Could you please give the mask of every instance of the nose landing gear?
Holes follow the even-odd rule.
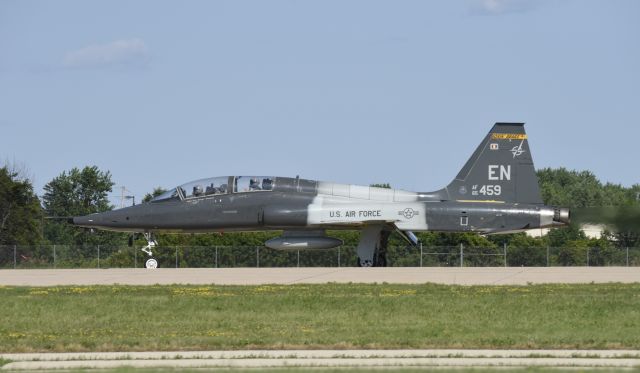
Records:
[[[145,267],[148,269],[156,269],[158,265],[157,260],[153,258],[149,258],[145,263]]]
[[[157,260],[152,257],[152,250],[156,245],[157,247],[157,241],[155,240],[150,232],[146,232],[145,231],[144,236],[148,243],[146,246],[141,249],[144,252],[150,257],[145,263],[145,267],[148,269],[154,269],[158,267],[158,263]]]

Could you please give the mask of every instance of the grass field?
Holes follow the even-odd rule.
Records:
[[[297,367],[281,368],[256,368],[250,369],[198,368],[189,369],[171,368],[144,368],[122,367],[124,368],[106,369],[98,370],[103,373],[149,373],[153,372],[168,373],[200,373],[205,372],[228,373],[253,373],[257,372],[282,373],[339,373],[343,372],[356,373],[383,371],[389,371],[401,373],[440,373],[445,372],[466,373],[544,373],[548,372],[559,373],[573,373],[585,371],[584,369],[568,368],[540,367],[483,367],[475,368],[401,367],[369,368],[324,368],[320,367],[304,368]],[[626,369],[604,368],[587,369],[596,373],[640,372],[639,368]],[[85,369],[71,369],[64,372],[94,372],[97,370]]]
[[[389,371],[401,373],[440,373],[445,372],[466,373],[540,373],[544,372],[563,373],[574,373],[584,371],[573,368],[509,368],[502,367],[460,368],[451,368],[447,369],[439,368],[395,368],[395,367],[383,369],[379,368],[370,369],[348,368],[297,368],[282,368],[238,369],[228,370],[199,368],[197,369],[152,369],[130,368],[123,368],[111,370],[100,370],[104,373],[147,373],[154,372],[169,373],[173,372],[186,373],[200,373],[208,371],[214,371],[217,373],[254,373],[258,371],[262,372],[277,373],[338,373],[343,372],[354,373],[358,373],[382,371]],[[599,368],[590,370],[596,373],[635,372],[640,371],[639,369],[602,369]]]
[[[0,352],[60,351],[140,351],[144,350],[365,348],[556,348],[602,349],[640,348],[640,284],[492,286],[394,285],[327,285],[264,286],[111,286],[28,288],[0,288]]]

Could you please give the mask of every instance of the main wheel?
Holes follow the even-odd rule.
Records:
[[[151,258],[146,261],[145,266],[148,269],[156,269],[158,266],[157,260],[153,258]]]

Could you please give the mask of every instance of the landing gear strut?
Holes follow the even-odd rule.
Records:
[[[374,255],[374,267],[387,267],[387,249],[389,237],[392,232],[387,230],[383,230],[380,235],[378,246],[376,251]]]
[[[145,267],[148,269],[154,269],[158,267],[158,265],[157,260],[152,257],[152,248],[157,247],[157,243],[150,232],[146,232],[145,231],[144,236],[148,243],[146,246],[141,249],[144,252],[150,257],[145,263]]]
[[[357,250],[358,260],[357,265],[361,267],[387,267],[387,262],[386,253],[389,237],[392,231],[385,230],[383,225],[370,225],[363,228]]]

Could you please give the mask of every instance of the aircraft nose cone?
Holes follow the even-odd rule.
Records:
[[[128,228],[132,227],[137,218],[143,211],[139,205],[116,210],[107,211],[83,216],[73,217],[71,222],[75,225],[84,227],[97,228],[111,229]]]
[[[87,226],[96,225],[97,222],[94,215],[89,215],[85,216],[81,216],[70,218],[69,221],[71,224],[81,226]]]

